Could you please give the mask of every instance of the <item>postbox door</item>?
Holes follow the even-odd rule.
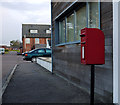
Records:
[[[81,61],[84,65],[85,64],[86,56],[86,39],[87,41],[85,33],[81,33]]]

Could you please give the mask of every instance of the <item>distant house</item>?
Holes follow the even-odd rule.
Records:
[[[0,48],[4,48],[6,50],[10,50],[10,46],[4,45],[0,45]]]
[[[19,50],[20,49],[19,46],[12,46],[11,45],[10,50]]]
[[[48,42],[51,40],[51,26],[49,25],[35,24],[22,24],[22,34],[23,48],[23,52],[29,51],[33,49],[46,47],[50,48],[50,46]]]

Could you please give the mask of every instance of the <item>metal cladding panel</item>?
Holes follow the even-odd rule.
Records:
[[[84,64],[105,64],[105,49],[104,45],[105,47],[104,33],[100,30],[96,28],[85,28],[81,30],[81,63]]]

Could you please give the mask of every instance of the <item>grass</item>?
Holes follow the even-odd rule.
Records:
[[[10,53],[8,52],[11,51],[15,51],[20,52],[20,50],[6,50],[5,53],[6,54]]]
[[[6,51],[5,54],[8,54],[9,52],[10,51]]]
[[[8,50],[11,51],[15,51],[20,52],[20,50]]]

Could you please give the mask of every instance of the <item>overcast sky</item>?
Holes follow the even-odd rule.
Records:
[[[51,0],[0,0],[0,12],[3,12],[0,15],[0,24],[2,21],[2,44],[9,45],[11,40],[20,40],[21,42],[22,38],[22,24],[28,23],[47,24],[51,24]]]

